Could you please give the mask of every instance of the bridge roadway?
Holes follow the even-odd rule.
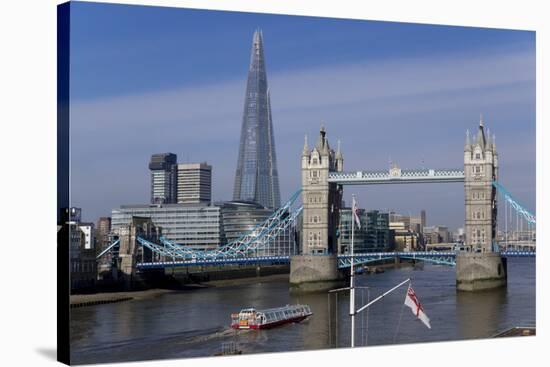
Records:
[[[393,259],[397,258],[404,259],[409,259],[428,262],[442,265],[455,266],[455,262],[456,252],[450,251],[438,252],[440,251],[426,251],[422,252],[386,252],[368,253],[349,255],[338,255],[338,265],[341,270],[351,266],[351,258],[355,257],[355,264],[365,264],[376,261]],[[278,256],[273,256],[241,257],[229,258],[207,259],[198,259],[187,261],[173,261],[141,262],[136,264],[137,269],[141,270],[193,266],[224,265],[239,264],[244,265],[265,264],[269,265],[290,263],[290,256],[284,255]],[[536,251],[505,251],[500,253],[504,257],[536,257]]]

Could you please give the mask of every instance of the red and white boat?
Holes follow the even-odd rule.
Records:
[[[258,329],[269,328],[288,323],[294,322],[296,323],[301,321],[312,315],[311,308],[307,305],[287,305],[283,307],[261,310],[257,310],[254,308],[249,308],[243,309],[238,313],[231,314],[231,327],[235,329]]]

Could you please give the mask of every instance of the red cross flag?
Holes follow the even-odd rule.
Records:
[[[413,289],[409,284],[404,304],[410,308],[411,308],[412,313],[430,329],[431,329],[430,323],[429,319],[425,313],[422,306],[419,301]]]
[[[352,202],[352,215],[354,220],[356,224],[358,229],[362,228],[361,227],[360,219],[359,218],[357,204],[355,198],[356,197],[353,197]]]

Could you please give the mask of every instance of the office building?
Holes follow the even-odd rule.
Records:
[[[68,236],[69,240],[69,251],[70,271],[71,291],[78,291],[82,290],[93,289],[97,278],[97,269],[95,247],[95,238],[94,223],[81,223],[81,208],[65,208],[61,216],[63,222],[60,231],[62,236]]]
[[[420,213],[421,221],[421,228],[423,234],[423,229],[427,224],[426,216],[426,212],[423,208],[423,210],[421,210],[421,215]]]
[[[280,207],[280,193],[275,148],[275,144],[269,92],[266,73],[263,44],[263,37],[261,31],[257,30],[254,34],[247,83],[236,172],[233,197],[233,201],[247,201],[254,202],[271,209]]]
[[[149,166],[151,174],[151,203],[156,204],[163,204],[176,203],[177,195],[177,156],[171,153],[152,154]]]
[[[407,252],[421,250],[419,241],[420,235],[418,232],[410,229],[410,226],[407,226],[406,222],[390,222],[389,224],[392,247],[395,251],[402,251]]]
[[[222,209],[222,227],[226,242],[229,243],[239,240],[244,235],[253,231],[275,212],[256,203],[231,201],[232,202],[225,202],[217,203]],[[296,234],[293,231],[293,226],[279,232],[276,237],[272,239],[271,244],[268,249],[263,248],[259,248],[256,255],[283,255],[294,254],[297,249],[295,245],[295,238]]]
[[[124,205],[117,209],[112,209],[112,230],[114,231],[129,224],[133,217],[150,218],[153,224],[161,230],[164,237],[170,241],[183,245],[196,250],[211,250],[223,245],[237,240],[254,229],[261,224],[272,214],[274,210],[263,207],[255,202],[218,202],[210,205],[168,204]],[[293,239],[289,231],[281,232],[270,248],[269,254],[288,254],[289,246],[294,245]],[[259,250],[258,254],[266,254]]]
[[[212,187],[212,167],[204,162],[202,163],[197,163],[177,164],[177,203],[190,204],[211,203]]]
[[[351,247],[352,217],[351,208],[340,208],[340,219],[338,241],[338,252],[341,254],[351,253]],[[359,229],[354,222],[354,253],[361,253],[369,251],[367,244],[367,220],[366,211],[363,209],[358,209],[358,214],[361,225]]]
[[[96,229],[96,244],[98,248],[102,250],[104,248],[105,244],[109,243],[109,234],[111,231],[111,217],[100,217],[97,222]]]
[[[426,244],[431,244],[446,243],[453,242],[449,231],[446,226],[437,225],[435,226],[430,226],[424,227],[424,238]]]
[[[366,246],[369,252],[373,252],[390,250],[390,240],[389,217],[389,213],[382,213],[377,210],[371,210],[366,213],[367,219],[367,231]]]
[[[200,205],[178,204],[147,204],[145,205],[124,205],[117,209],[112,209],[112,227],[113,231],[118,228],[129,224],[134,216],[146,218],[150,218],[155,226],[160,227],[165,238],[176,243],[188,246],[191,248],[200,250],[215,249],[221,244],[225,242],[221,228],[221,207],[204,204]]]
[[[252,230],[265,221],[273,212],[273,210],[264,207],[256,203],[231,201],[232,202],[221,202],[215,204],[222,208],[222,216],[223,230],[227,243],[232,242],[239,239],[243,234]]]

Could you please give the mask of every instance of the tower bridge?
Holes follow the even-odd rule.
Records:
[[[504,285],[506,281],[506,257],[535,256],[534,237],[528,243],[509,234],[508,228],[500,232],[501,245],[497,244],[497,194],[503,199],[505,223],[515,215],[517,230],[520,234],[520,221],[530,229],[536,225],[535,216],[516,200],[498,181],[498,155],[494,138],[488,138],[481,120],[473,143],[467,132],[464,148],[464,168],[439,169],[435,168],[403,169],[394,164],[388,171],[343,171],[344,158],[339,143],[336,151],[330,148],[325,129],[321,128],[316,145],[310,149],[306,138],[302,154],[302,187],[266,220],[236,240],[212,250],[196,250],[182,244],[173,243],[162,236],[162,231],[145,218],[136,218],[124,229],[114,236],[111,245],[99,254],[98,258],[109,253],[114,255],[118,267],[129,275],[137,271],[190,266],[249,264],[291,264],[290,284],[292,289],[308,291],[329,288],[341,281],[342,270],[353,264],[364,264],[387,259],[410,259],[457,267],[457,288],[467,290],[485,289]],[[383,252],[348,255],[337,253],[337,230],[344,185],[432,183],[457,183],[464,183],[465,203],[465,248],[472,248],[473,252],[449,251],[402,252]],[[275,243],[282,235],[293,241],[283,249]],[[298,232],[301,238],[296,241]]]
[[[338,260],[336,246],[336,228],[342,201],[343,189],[344,185],[357,185],[425,183],[445,183],[460,182],[464,183],[465,207],[465,245],[473,252],[457,252],[452,259],[443,261],[456,265],[456,278],[457,288],[461,290],[477,290],[498,287],[506,283],[506,258],[501,256],[496,240],[497,226],[497,191],[501,192],[507,202],[531,224],[535,224],[535,217],[515,201],[498,182],[499,164],[495,138],[487,132],[481,118],[477,132],[472,138],[467,130],[463,153],[463,168],[440,169],[402,169],[393,164],[388,171],[371,171],[365,170],[343,171],[344,159],[339,143],[336,151],[330,148],[324,127],[321,128],[316,145],[310,150],[306,137],[301,157],[303,212],[301,255],[292,257],[290,282],[292,287],[298,290],[319,289],[322,281],[328,289],[342,276],[337,270]]]

